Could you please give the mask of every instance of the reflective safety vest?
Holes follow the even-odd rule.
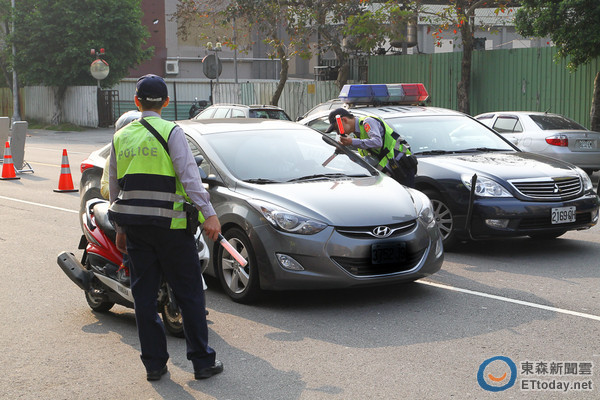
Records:
[[[134,121],[114,134],[113,143],[117,164],[117,178],[121,190],[116,201],[111,206],[109,212],[110,218],[120,225],[153,225],[173,229],[185,229],[187,224],[184,202],[191,202],[175,172],[171,159],[167,151],[155,136],[138,121]],[[167,144],[171,132],[176,125],[159,117],[146,117],[145,119],[162,137]],[[200,222],[205,222],[201,212],[199,216]]]
[[[399,151],[407,155],[411,155],[409,147],[404,145],[402,142],[406,143],[400,137],[391,127],[378,117],[373,116],[369,117],[361,117],[359,120],[360,139],[369,139],[370,137],[364,127],[364,122],[366,118],[372,118],[378,121],[384,129],[384,134],[382,140],[382,147],[378,149],[374,148],[364,149],[358,149],[359,153],[364,157],[365,157],[371,154],[378,160],[378,169],[383,170],[391,159],[395,157],[395,151]]]

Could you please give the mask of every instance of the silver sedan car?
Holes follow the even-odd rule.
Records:
[[[212,258],[205,273],[218,277],[226,293],[236,302],[250,303],[263,290],[278,290],[340,288],[414,281],[432,274],[440,269],[443,261],[443,246],[430,201],[423,193],[403,186],[374,169],[359,157],[330,138],[302,125],[284,121],[248,119],[179,120],[187,136],[192,151],[200,163],[201,173],[222,226],[223,236],[249,263],[244,267],[217,243],[208,242]]]
[[[545,155],[565,161],[580,167],[589,174],[600,169],[600,133],[589,130],[572,120],[560,115],[541,112],[526,112],[522,111],[516,112],[503,111],[480,114],[475,117],[479,121],[492,128],[514,144],[523,151]]]

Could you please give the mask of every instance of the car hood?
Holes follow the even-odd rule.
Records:
[[[413,201],[409,192],[403,186],[386,176],[376,176],[372,177],[313,181],[284,184],[240,184],[235,191],[250,198],[268,202],[305,216],[315,218],[330,225],[339,226],[366,226],[390,224],[413,220],[417,217]]]
[[[461,154],[440,156],[420,157],[418,161],[462,174],[482,174],[499,178],[504,180],[538,178],[552,177],[579,176],[573,166],[562,161],[536,154],[524,152],[494,153],[489,152],[487,153]]]

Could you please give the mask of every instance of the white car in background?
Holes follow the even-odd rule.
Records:
[[[541,112],[531,112],[519,111],[515,112],[504,111],[500,112],[489,112],[475,116],[476,119],[493,129],[523,151],[540,154],[566,161],[579,167],[591,175],[595,171],[600,170],[600,133],[588,130],[578,123],[561,115]]]

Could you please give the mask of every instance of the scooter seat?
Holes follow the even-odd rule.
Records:
[[[101,202],[93,205],[93,211],[95,219],[97,225],[107,236],[114,244],[116,240],[116,232],[111,222],[108,217],[109,202]]]

